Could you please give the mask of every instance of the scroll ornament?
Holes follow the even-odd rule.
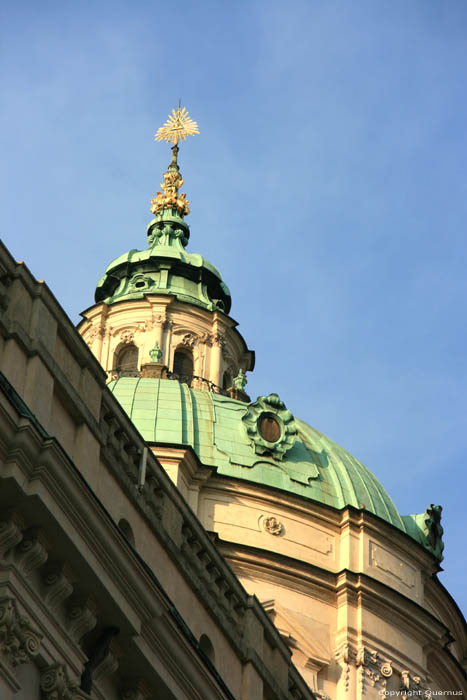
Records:
[[[42,636],[38,631],[33,628],[28,618],[20,614],[18,608],[15,598],[6,596],[0,599],[0,657],[5,658],[8,663],[13,667],[29,661],[38,654],[40,647]]]

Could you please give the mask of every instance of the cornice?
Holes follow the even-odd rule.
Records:
[[[108,595],[114,600],[126,601],[120,613],[125,615],[124,627],[128,630],[132,627],[132,635],[138,634],[140,620],[149,620],[160,615],[162,610],[169,602],[153,574],[123,537],[81,474],[55,439],[40,435],[31,420],[23,419],[21,438],[24,448],[31,455],[26,477],[23,471],[19,485],[26,496],[34,496],[41,505],[45,526],[54,528],[71,542],[78,532],[81,546],[91,553],[82,565],[81,574],[86,570],[86,578],[90,583],[100,569],[100,579],[107,578]],[[137,508],[142,507],[154,531],[182,573],[202,599],[212,616],[216,595],[225,601],[213,616],[240,655],[244,657],[241,628],[236,636],[231,633],[238,623],[231,616],[237,606],[245,606],[248,596],[224,560],[218,552],[199,522],[152,455],[148,459],[148,486],[154,478],[164,502],[183,516],[185,541],[200,542],[203,552],[202,558],[198,546],[194,551],[196,566],[188,565],[187,553],[192,551],[192,544],[180,550],[164,528],[164,520],[149,516],[151,506],[143,504],[151,502],[154,484],[149,492],[138,494],[133,470],[126,471],[109,455],[116,477]],[[278,649],[283,648],[285,655],[290,653],[257,600],[251,609]],[[214,597],[210,594],[206,597],[206,571],[224,583]],[[113,412],[104,419],[115,422],[110,435],[115,435],[115,428],[119,431],[120,421]],[[121,439],[130,421],[123,421],[123,431],[119,432],[118,451],[122,449]],[[17,479],[19,472],[14,466],[9,475]],[[137,454],[132,457],[125,451],[126,458],[132,460]],[[296,672],[289,666],[291,675]]]

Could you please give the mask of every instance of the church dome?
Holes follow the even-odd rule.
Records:
[[[228,314],[231,307],[231,298],[229,290],[216,267],[199,255],[184,252],[190,237],[189,227],[183,217],[191,211],[185,193],[181,193],[180,189],[184,183],[177,160],[178,151],[177,140],[172,150],[172,160],[163,176],[164,181],[151,204],[151,210],[155,217],[149,224],[147,229],[148,249],[141,251],[134,249],[112,261],[97,286],[95,294],[95,302],[110,305],[117,302],[141,299],[148,295],[167,295],[210,311],[220,311]]]
[[[146,441],[150,443],[182,444],[191,446],[202,464],[216,470],[217,474],[237,479],[246,480],[292,493],[337,509],[349,506],[368,511],[408,534],[441,559],[441,554],[430,547],[431,525],[437,514],[427,512],[416,516],[401,516],[387,492],[371,471],[339,445],[306,423],[294,417],[275,393],[260,398],[250,404],[219,394],[193,389],[186,384],[166,379],[122,377],[109,384],[109,388],[127,413]]]
[[[112,261],[97,286],[94,301],[108,304],[142,298],[147,295],[156,294],[168,295],[211,311],[218,310],[228,314],[231,307],[231,298],[229,290],[217,268],[200,255],[187,253],[184,248],[189,238],[189,229],[186,223],[176,214],[164,212],[151,221],[148,227],[148,249],[140,251],[133,249]]]

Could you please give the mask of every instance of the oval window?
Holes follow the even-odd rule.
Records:
[[[275,417],[271,414],[266,413],[261,415],[258,421],[258,430],[262,438],[268,442],[273,443],[277,442],[280,438],[281,434],[281,428],[279,423]]]

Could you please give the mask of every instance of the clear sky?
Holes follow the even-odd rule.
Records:
[[[233,296],[232,314],[258,361],[247,387],[252,397],[276,391],[295,414],[337,441],[368,466],[384,484],[402,514],[421,512],[431,503],[442,503],[446,546],[441,581],[466,611],[466,390],[467,54],[467,3],[463,0],[305,0],[195,1],[30,2],[3,2],[0,12],[1,103],[1,236],[16,258],[25,260],[36,277],[45,279],[74,322],[93,301],[94,288],[109,261],[129,249],[145,247],[149,207],[171,155],[167,145],[153,142],[154,133],[181,97],[202,132],[182,145],[179,159],[192,212],[189,251],[201,253],[219,268]]]

